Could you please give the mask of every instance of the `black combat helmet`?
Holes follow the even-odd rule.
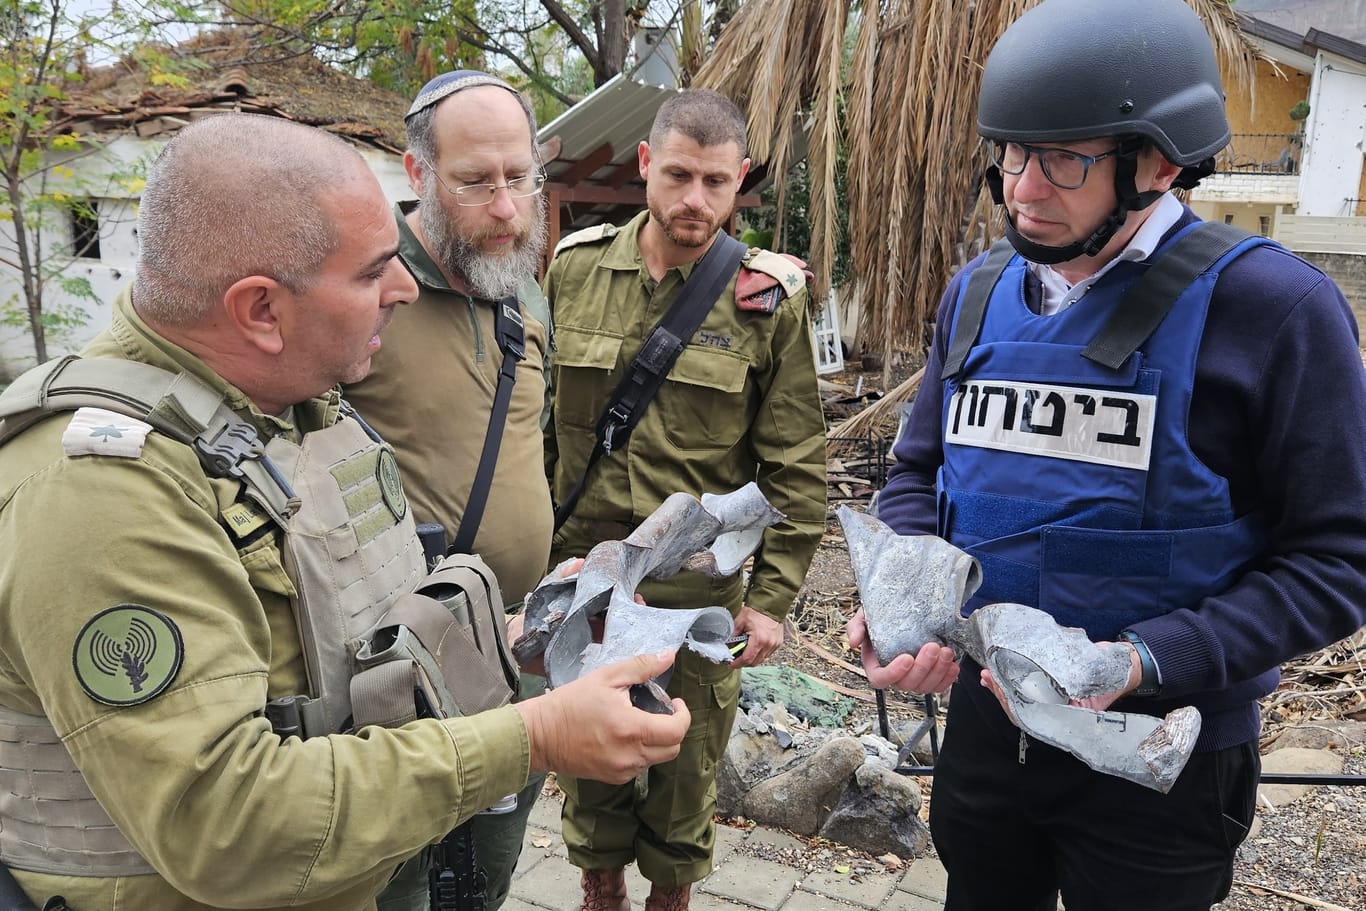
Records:
[[[989,141],[1056,143],[1113,136],[1120,141],[1116,172],[1117,208],[1094,235],[1067,247],[1044,247],[1017,236],[1012,224],[1007,231],[1017,250],[1036,262],[1061,262],[1081,254],[1096,255],[1123,222],[1128,211],[1147,208],[1161,193],[1138,193],[1134,185],[1137,157],[1146,139],[1183,170],[1174,185],[1189,188],[1213,171],[1213,155],[1231,139],[1217,60],[1201,20],[1183,0],[1045,0],[1015,21],[998,40],[985,64],[979,97],[978,132]],[[1003,203],[1000,172],[992,167],[987,178],[996,202]]]

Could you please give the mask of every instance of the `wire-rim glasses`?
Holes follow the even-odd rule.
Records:
[[[501,184],[486,183],[461,185],[452,188],[446,183],[432,163],[428,161],[427,166],[444,190],[455,196],[458,205],[466,207],[480,207],[492,204],[498,189],[506,189],[510,197],[517,199],[535,196],[541,193],[548,176],[544,172],[538,171],[519,177],[509,179]]]
[[[1031,155],[1036,156],[1046,180],[1061,189],[1080,189],[1084,184],[1092,165],[1119,152],[1118,147],[1094,156],[1090,156],[1064,149],[1040,147],[1021,143],[996,140],[990,143],[993,163],[1004,173],[1014,176],[1023,173]]]

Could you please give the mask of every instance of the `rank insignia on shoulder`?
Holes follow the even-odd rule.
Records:
[[[75,675],[82,688],[93,699],[106,705],[125,706],[147,702],[163,692],[175,678],[183,662],[184,646],[180,631],[174,622],[163,614],[150,608],[133,604],[123,604],[101,611],[88,621],[77,635],[72,658]]]
[[[91,407],[77,409],[62,437],[63,450],[68,456],[101,455],[129,458],[141,457],[147,434],[154,429],[150,424],[112,411]]]
[[[572,247],[615,237],[618,231],[617,227],[610,223],[603,223],[571,233],[565,236],[556,244],[553,255]]]
[[[736,283],[736,307],[744,311],[769,314],[773,313],[782,299],[794,295],[807,285],[810,279],[802,260],[786,254],[775,254],[765,250],[753,249],[745,258]]]

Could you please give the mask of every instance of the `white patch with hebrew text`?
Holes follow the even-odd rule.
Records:
[[[154,429],[150,424],[112,411],[91,407],[84,407],[77,410],[62,437],[63,449],[68,456],[101,455],[129,458],[137,458],[141,455],[147,434]]]
[[[956,444],[1146,470],[1150,462],[1152,433],[1156,409],[1156,396],[1114,390],[975,379],[964,383],[951,399],[946,416],[945,440]]]

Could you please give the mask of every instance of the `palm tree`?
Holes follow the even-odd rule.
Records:
[[[937,301],[953,271],[1000,234],[981,182],[986,160],[975,131],[976,100],[982,66],[1000,33],[1038,0],[883,0],[877,4],[832,0],[750,0],[742,4],[692,84],[722,91],[747,111],[752,158],[780,176],[793,164],[795,142],[809,117],[808,152],[811,181],[811,243],[816,295],[828,290],[839,206],[848,205],[853,284],[860,303],[859,339],[864,351],[883,352],[886,372],[894,350],[923,348]],[[1187,0],[1204,21],[1231,81],[1251,86],[1251,67],[1259,52],[1242,36],[1227,0]],[[848,150],[848,199],[836,199],[834,169],[841,142]],[[836,115],[841,94],[846,95],[847,115],[841,123]],[[851,54],[846,52],[846,32],[857,31]]]

